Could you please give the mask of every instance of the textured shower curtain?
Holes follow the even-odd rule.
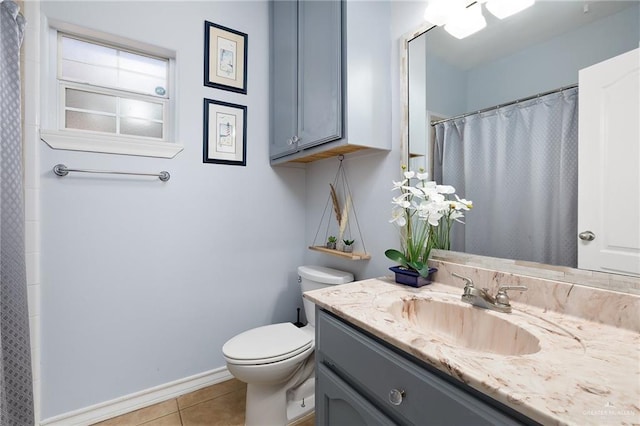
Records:
[[[474,204],[473,210],[464,216],[466,225],[453,227],[452,250],[497,257],[577,267],[578,107],[578,89],[574,88],[509,106],[436,125],[435,167],[434,176],[437,181],[454,186],[460,196],[472,200]]]
[[[22,175],[22,158],[19,53],[25,23],[17,5],[11,0],[0,1],[0,425],[32,425],[34,420],[26,280]]]

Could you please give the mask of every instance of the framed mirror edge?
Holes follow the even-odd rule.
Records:
[[[440,260],[463,265],[491,269],[496,269],[503,272],[535,278],[550,280],[633,294],[640,294],[640,278],[628,275],[593,271],[511,259],[497,258],[460,252],[441,250],[434,250],[432,256],[433,260]],[[399,55],[400,59],[400,105],[401,109],[400,132],[401,167],[409,165],[409,92],[408,43],[436,26],[426,22],[415,29],[404,34],[400,39]]]
[[[400,103],[401,109],[400,132],[401,167],[408,166],[409,162],[409,101],[408,56],[408,43],[415,38],[420,36],[424,33],[435,27],[435,25],[425,22],[414,30],[406,33],[400,38],[400,46],[399,50],[400,62]]]

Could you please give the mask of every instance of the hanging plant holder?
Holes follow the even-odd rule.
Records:
[[[329,195],[318,227],[312,244],[309,249],[352,260],[367,260],[372,257],[367,253],[357,217],[355,206],[352,201],[352,197],[345,169],[343,165],[344,155],[338,155],[339,166],[333,182],[329,184]],[[352,235],[352,224],[354,231],[357,230],[357,237]],[[324,227],[324,233],[321,237],[321,231]],[[332,206],[331,211],[328,205]]]

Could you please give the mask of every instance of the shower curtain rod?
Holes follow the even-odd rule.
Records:
[[[560,92],[578,87],[578,84],[574,84],[572,85],[566,86],[556,89],[540,93],[513,101],[506,103],[486,108],[476,111],[463,114],[453,117],[435,121],[430,122],[431,126],[457,119],[494,110],[519,103],[551,94],[555,93]]]

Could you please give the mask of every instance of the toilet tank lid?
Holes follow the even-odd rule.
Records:
[[[342,284],[354,281],[354,277],[352,273],[326,267],[318,266],[298,266],[298,274],[303,278],[313,281],[325,284]]]

